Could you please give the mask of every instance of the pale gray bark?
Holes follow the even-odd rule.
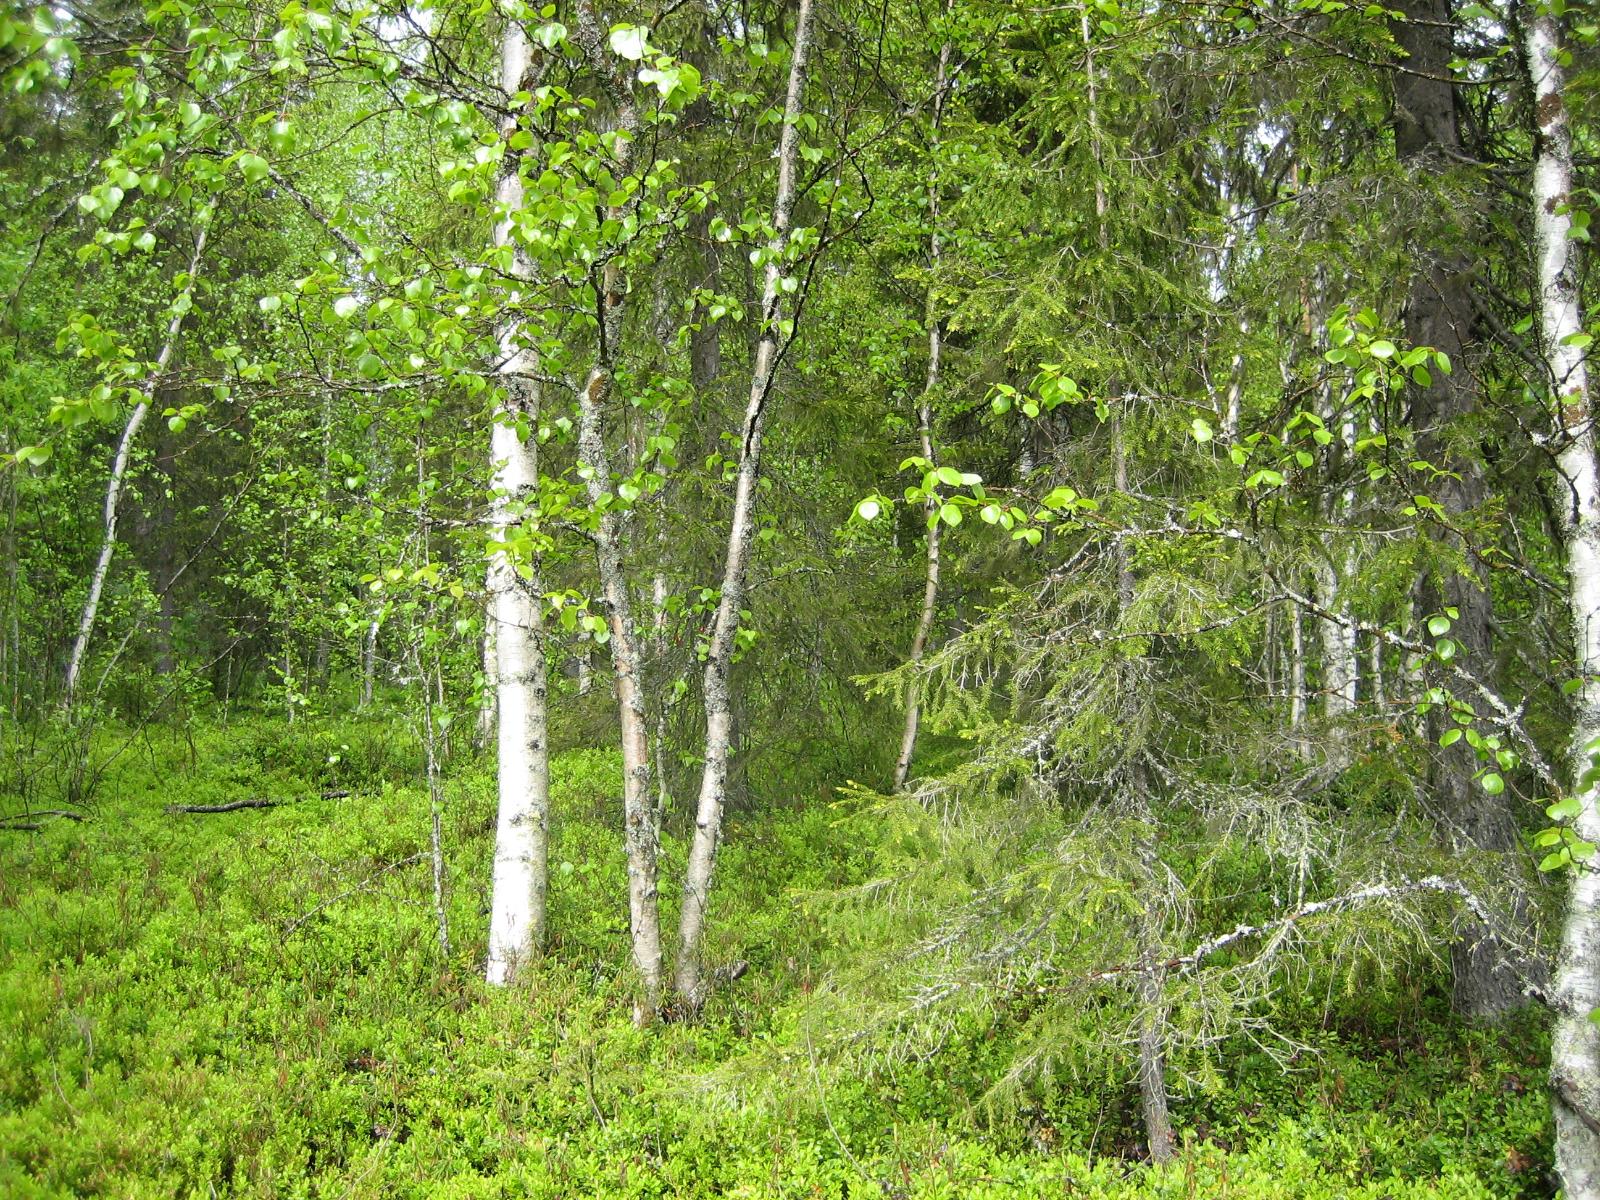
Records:
[[[1293,608],[1290,621],[1289,676],[1290,709],[1289,714],[1289,727],[1298,747],[1306,711],[1306,664],[1305,655],[1304,614],[1298,605]]]
[[[936,464],[933,430],[932,396],[939,383],[943,329],[935,310],[935,292],[942,254],[938,157],[944,104],[947,90],[951,45],[947,42],[942,45],[936,69],[933,101],[930,117],[930,153],[932,157],[928,186],[930,232],[929,247],[930,281],[925,307],[928,332],[928,352],[925,381],[917,409],[922,456],[931,464]],[[916,747],[921,713],[921,684],[915,673],[925,653],[935,616],[940,583],[940,546],[942,523],[938,518],[938,500],[930,497],[925,511],[929,521],[925,542],[924,593],[908,661],[913,672],[906,696],[906,711],[899,754],[896,761],[893,784],[895,792],[904,788],[908,779]]]
[[[1140,989],[1140,998],[1144,1007],[1139,1036],[1138,1079],[1148,1152],[1152,1161],[1159,1164],[1171,1162],[1176,1157],[1176,1139],[1171,1120],[1165,1078],[1165,1028],[1169,1014],[1163,996],[1163,971],[1153,970],[1144,976]]]
[[[1336,533],[1326,537],[1325,555],[1315,564],[1316,591],[1321,604],[1341,619],[1318,618],[1316,626],[1321,663],[1322,714],[1332,722],[1349,715],[1356,706],[1358,674],[1356,635],[1347,619],[1349,606],[1345,586],[1355,573],[1356,561],[1353,547]],[[1346,471],[1356,440],[1354,418],[1348,411],[1341,417],[1336,411],[1332,381],[1326,374],[1319,389],[1318,414],[1331,434],[1338,429],[1335,439],[1327,448],[1323,463],[1328,477],[1335,479]],[[1326,272],[1319,267],[1307,298],[1306,322],[1315,330],[1313,349],[1326,348]],[[1348,523],[1355,507],[1355,489],[1347,484],[1332,489],[1324,502],[1322,517],[1334,530]]]
[[[416,666],[421,683],[424,735],[425,763],[430,805],[430,850],[433,896],[437,937],[441,955],[447,958],[452,954],[445,892],[446,880],[446,865],[442,837],[443,793],[441,788],[436,739],[437,731],[430,685],[419,649],[416,658]]]
[[[487,976],[489,984],[509,984],[543,946],[548,878],[548,805],[547,672],[537,558],[518,564],[503,547],[491,556],[488,578],[495,654],[498,802]],[[499,334],[499,369],[505,398],[495,416],[491,434],[493,506],[490,519],[492,537],[503,546],[524,521],[538,482],[536,429],[539,403],[536,355],[520,343],[520,326],[515,316],[506,317]],[[518,22],[508,21],[502,37],[502,86],[509,95],[521,89],[530,69],[528,43]],[[495,233],[497,245],[512,244],[512,215],[524,202],[517,158],[512,154],[498,184],[497,200],[504,213]],[[516,117],[508,118],[503,133],[508,137],[516,128]],[[518,424],[530,431],[525,441],[518,434]],[[514,307],[521,297],[513,292],[507,304]]]
[[[376,672],[376,663],[381,620],[380,616],[374,616],[369,622],[363,638],[361,661],[361,683],[358,712],[367,708],[373,703]]]
[[[579,392],[578,459],[590,502],[599,513],[593,538],[602,607],[607,623],[618,707],[624,775],[623,803],[632,949],[642,994],[633,1014],[638,1025],[654,1021],[661,1004],[663,975],[658,903],[659,830],[651,790],[651,763],[646,713],[641,686],[642,652],[623,559],[623,529],[613,502],[613,470],[602,426],[612,395],[623,332],[626,283],[614,258],[601,267],[596,281],[598,340],[595,360]],[[591,2],[577,5],[578,41],[614,108],[613,174],[620,178],[630,170],[639,121],[628,64],[613,61],[605,45],[605,32]],[[620,220],[620,209],[607,212]]]
[[[1559,22],[1546,8],[1535,7],[1526,14],[1527,56],[1534,86],[1539,149],[1533,177],[1535,247],[1543,345],[1550,376],[1561,482],[1558,506],[1563,522],[1577,676],[1584,681],[1575,703],[1570,765],[1574,779],[1580,781],[1592,762],[1590,746],[1600,734],[1600,473],[1583,350],[1568,341],[1582,330],[1577,247],[1565,207],[1571,202],[1572,148],[1564,101]],[[1595,1200],[1600,1197],[1600,1029],[1590,1017],[1600,1006],[1600,872],[1591,863],[1574,866],[1554,980],[1551,1079],[1553,1086],[1557,1168],[1567,1200]],[[1580,838],[1600,844],[1600,795],[1592,785],[1580,792],[1581,808],[1571,825]]]
[[[496,696],[498,688],[498,673],[496,627],[493,597],[485,603],[484,618],[484,627],[481,644],[481,659],[484,684],[478,707],[475,742],[479,749],[486,749],[495,738],[496,722]]]
[[[784,313],[781,284],[796,187],[800,134],[799,121],[806,82],[812,25],[812,0],[800,0],[788,79],[784,122],[778,146],[778,178],[761,302],[761,326],[741,435],[740,458],[720,593],[709,646],[703,683],[706,735],[695,831],[684,881],[675,989],[692,1010],[704,1000],[700,951],[724,809],[733,715],[729,678],[741,617],[756,523],[754,510],[761,465],[762,444],[778,356],[787,339],[781,328]]]
[[[192,299],[195,282],[209,232],[209,212],[199,227],[188,269],[183,277],[178,301],[174,305],[157,358],[140,386],[141,398],[131,412],[119,441],[107,487],[103,510],[102,544],[90,579],[90,587],[83,606],[64,681],[63,706],[69,706],[74,702],[103,592],[116,547],[117,512],[134,444],[150,409],[150,397],[167,369],[179,343],[184,318],[190,306],[181,301]]]

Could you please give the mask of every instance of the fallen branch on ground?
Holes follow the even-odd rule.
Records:
[[[66,810],[38,810],[0,817],[0,828],[25,829],[37,830],[43,827],[37,822],[42,818],[57,818],[80,822],[87,820],[83,814]]]
[[[247,809],[261,809],[294,804],[298,801],[263,798],[252,798],[214,805],[168,805],[164,811],[169,814],[181,813],[190,814],[206,814],[223,813]],[[318,797],[323,800],[344,798],[350,795],[349,791],[336,789],[321,792]]]

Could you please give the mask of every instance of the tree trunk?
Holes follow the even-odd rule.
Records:
[[[168,367],[178,344],[184,318],[191,306],[180,302],[192,298],[196,275],[210,227],[203,221],[197,234],[188,270],[183,277],[182,288],[168,323],[163,344],[142,388],[142,397],[130,414],[119,442],[107,488],[104,504],[102,545],[93,571],[70,656],[64,683],[63,706],[70,707],[75,699],[105,583],[116,548],[117,511],[134,442],[149,412],[150,396]]]
[[[1544,350],[1549,368],[1561,487],[1557,498],[1565,544],[1577,676],[1584,681],[1576,699],[1570,767],[1575,781],[1581,781],[1595,759],[1589,748],[1600,734],[1600,481],[1583,349],[1567,342],[1582,330],[1577,251],[1565,206],[1571,202],[1572,150],[1564,103],[1559,23],[1548,9],[1535,7],[1526,13],[1527,56],[1535,88],[1538,154],[1533,179],[1535,245]],[[1590,1017],[1600,1005],[1600,875],[1589,862],[1573,868],[1553,992],[1556,1021],[1552,1041],[1551,1081],[1553,1085],[1557,1167],[1567,1200],[1595,1200],[1600,1194],[1600,1029]],[[1582,786],[1581,807],[1571,825],[1580,838],[1600,844],[1600,790]]]
[[[1301,740],[1306,708],[1306,688],[1304,614],[1299,605],[1294,605],[1290,623],[1289,675],[1290,709],[1288,723],[1295,745],[1303,752],[1303,745]]]
[[[620,524],[612,507],[601,510],[594,539],[602,607],[606,616],[618,707],[624,774],[624,831],[629,889],[630,925],[634,959],[644,996],[634,1011],[637,1024],[650,1024],[659,1009],[663,977],[658,905],[658,830],[650,783],[651,765],[645,707],[642,694],[640,642],[623,565]],[[608,366],[596,365],[580,394],[579,459],[588,469],[589,500],[598,508],[607,501],[613,476],[601,429],[602,414],[613,383]],[[619,306],[622,294],[612,291]]]
[[[1334,616],[1317,618],[1316,625],[1322,667],[1321,684],[1324,717],[1331,722],[1347,716],[1355,709],[1358,677],[1356,635],[1349,617],[1346,585],[1355,573],[1355,552],[1345,537],[1324,536],[1324,556],[1319,558],[1314,569],[1318,602]],[[1318,414],[1331,434],[1337,422],[1340,434],[1328,445],[1323,461],[1324,479],[1331,489],[1319,507],[1325,524],[1336,529],[1348,523],[1354,510],[1355,494],[1352,486],[1338,484],[1346,469],[1356,441],[1353,418],[1347,413],[1342,418],[1337,414],[1331,379],[1325,374],[1319,389]],[[1326,272],[1319,267],[1311,286],[1303,288],[1305,333],[1312,354],[1326,348]],[[1345,759],[1341,733],[1331,732],[1337,758]]]
[[[377,653],[381,622],[381,617],[375,614],[369,622],[363,638],[361,658],[361,687],[357,710],[363,711],[371,706],[374,698]]]
[[[928,186],[930,233],[929,249],[930,281],[925,306],[928,331],[928,353],[925,381],[918,408],[919,429],[922,455],[930,464],[935,463],[932,399],[939,380],[943,327],[936,313],[935,291],[941,260],[941,245],[938,153],[951,47],[948,41],[942,45],[935,74],[935,88],[930,119],[930,154],[932,158]],[[923,599],[909,657],[913,674],[906,695],[906,711],[900,750],[895,764],[893,787],[897,792],[904,788],[910,774],[920,722],[921,688],[916,672],[926,649],[935,614],[940,580],[940,543],[942,523],[937,517],[937,501],[930,499],[927,504],[928,526],[925,544],[925,577]]]
[[[526,564],[517,564],[505,546],[524,521],[538,482],[536,429],[540,396],[534,378],[538,366],[534,353],[519,344],[519,325],[510,320],[501,328],[499,372],[505,397],[495,414],[491,435],[493,478],[492,536],[501,546],[490,559],[489,581],[495,654],[497,725],[498,805],[487,975],[489,984],[509,984],[542,947],[545,930],[548,844],[547,672],[536,551]],[[529,70],[529,49],[520,24],[508,19],[502,38],[502,86],[508,95],[521,90]],[[518,157],[513,154],[499,182],[497,200],[507,215],[495,229],[498,246],[512,243],[512,214],[524,201]],[[507,118],[503,134],[509,139],[517,124],[515,115]],[[518,425],[529,431],[526,442],[519,435]]]
[[[1450,429],[1475,411],[1477,398],[1466,367],[1474,315],[1470,277],[1473,259],[1459,249],[1422,245],[1406,303],[1405,332],[1409,342],[1445,352],[1456,366],[1454,373],[1435,372],[1431,386],[1413,388],[1412,418],[1420,457],[1452,471],[1434,483],[1433,497],[1453,519],[1481,505],[1487,491],[1477,454],[1451,452]],[[1454,53],[1449,0],[1409,0],[1400,6],[1408,18],[1396,27],[1397,41],[1409,56],[1394,77],[1397,153],[1403,165],[1420,175],[1443,176],[1464,158],[1449,63]],[[1443,836],[1451,846],[1502,856],[1506,875],[1515,877],[1520,846],[1509,793],[1491,797],[1476,784],[1477,758],[1464,740],[1436,754],[1429,781],[1441,818]],[[1526,1002],[1499,939],[1478,921],[1466,918],[1452,950],[1454,1004],[1458,1012],[1472,1019],[1491,1020]],[[1452,573],[1439,585],[1426,587],[1420,597],[1423,618],[1449,606],[1459,611],[1451,632],[1463,659],[1484,678],[1491,674],[1491,609],[1483,566],[1469,559],[1469,576]],[[1436,709],[1428,715],[1427,734],[1434,743],[1449,725],[1448,713]]]
[[[703,687],[706,722],[704,758],[694,834],[684,883],[675,989],[692,1011],[704,1002],[700,950],[725,801],[733,712],[729,680],[738,633],[755,530],[755,506],[763,436],[779,353],[786,341],[782,328],[782,257],[789,235],[799,152],[799,120],[806,81],[812,22],[812,0],[799,0],[778,159],[779,173],[761,303],[761,327],[741,437],[741,451],[721,587],[705,668]]]
[[[1164,1032],[1167,1016],[1160,970],[1153,967],[1143,980],[1140,998],[1145,1009],[1140,1028],[1138,1078],[1148,1151],[1153,1162],[1160,1164],[1171,1162],[1176,1155],[1176,1141],[1170,1115],[1168,1094],[1165,1084],[1165,1055]]]
[[[487,748],[496,737],[496,717],[498,682],[497,644],[494,600],[491,595],[484,606],[484,628],[481,643],[481,659],[483,678],[483,687],[478,706],[475,742],[480,750]]]
[[[649,738],[641,686],[642,654],[623,559],[623,529],[614,503],[612,466],[603,428],[621,348],[627,287],[615,259],[605,262],[594,280],[598,322],[596,358],[577,396],[579,411],[578,457],[590,502],[598,513],[593,539],[602,607],[607,623],[618,707],[624,773],[623,802],[632,950],[642,992],[633,1012],[636,1025],[652,1023],[660,1008],[663,972],[658,903],[658,830],[651,789]],[[619,179],[629,172],[639,123],[629,70],[610,61],[601,24],[591,2],[578,4],[579,43],[615,108],[614,127],[619,136],[612,145],[612,174]],[[612,207],[606,214],[620,220],[624,212]]]
[[[433,896],[437,937],[441,955],[447,960],[451,953],[446,893],[446,866],[442,838],[443,799],[436,747],[437,730],[428,675],[420,649],[414,658],[420,681],[424,735],[425,763],[430,806],[430,849]]]

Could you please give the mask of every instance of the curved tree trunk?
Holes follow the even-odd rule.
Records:
[[[786,340],[782,330],[782,253],[788,243],[799,153],[799,119],[806,81],[812,22],[812,0],[800,0],[787,88],[784,122],[778,150],[779,174],[761,302],[761,327],[742,432],[740,460],[719,600],[702,684],[707,728],[695,831],[684,881],[675,990],[691,1010],[697,1010],[704,1000],[700,951],[725,802],[733,716],[730,674],[739,629],[755,529],[755,506],[764,431],[779,353]]]
[[[117,512],[134,443],[149,411],[151,394],[165,372],[175,352],[189,305],[175,302],[161,349],[141,389],[143,396],[131,412],[119,442],[108,483],[103,509],[103,532],[101,545],[73,644],[65,677],[62,702],[65,708],[74,703],[105,583],[116,548]],[[184,276],[179,301],[191,296],[209,230],[209,223],[202,223],[197,234],[188,270]]]
[[[929,249],[930,281],[926,303],[928,334],[928,355],[925,382],[918,408],[919,431],[923,458],[934,464],[932,397],[939,381],[943,329],[935,310],[935,288],[942,256],[938,152],[951,49],[947,41],[941,48],[935,78],[935,89],[930,120],[930,152],[933,158],[928,185],[930,233]],[[921,686],[914,674],[925,652],[933,624],[940,583],[940,543],[942,522],[935,518],[929,523],[926,537],[924,594],[909,659],[914,675],[907,692],[905,721],[894,773],[894,791],[900,791],[907,784],[914,755],[921,714]],[[927,514],[934,518],[938,508],[930,499]]]

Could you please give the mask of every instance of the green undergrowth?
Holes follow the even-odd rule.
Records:
[[[445,789],[451,953],[438,950],[426,859],[429,819],[414,736],[400,720],[286,725],[255,721],[183,736],[147,733],[106,773],[87,822],[49,821],[40,833],[0,833],[0,1196],[13,1197],[1016,1197],[1529,1197],[1549,1195],[1543,1033],[1530,1021],[1493,1032],[1462,1031],[1432,992],[1360,998],[1333,1020],[1284,1012],[1310,1050],[1287,1067],[1246,1044],[1218,1052],[1219,1085],[1174,1099],[1184,1149],[1178,1164],[1158,1171],[1139,1162],[1136,1097],[1119,1068],[1090,1083],[1059,1082],[998,1116],[977,1101],[1006,1064],[1005,1022],[963,1024],[938,1054],[883,1070],[849,1070],[848,1045],[819,1070],[806,1016],[812,992],[847,961],[802,898],[864,878],[873,829],[822,798],[786,797],[764,817],[734,813],[719,870],[710,961],[749,969],[717,993],[701,1023],[632,1027],[616,756],[600,749],[567,750],[554,763],[552,950],[526,989],[493,992],[480,983],[493,820],[493,774],[463,749],[450,761]],[[681,877],[683,814],[670,813],[663,853],[663,926],[675,927],[671,882]],[[288,804],[213,815],[167,814],[165,807],[265,796]]]

